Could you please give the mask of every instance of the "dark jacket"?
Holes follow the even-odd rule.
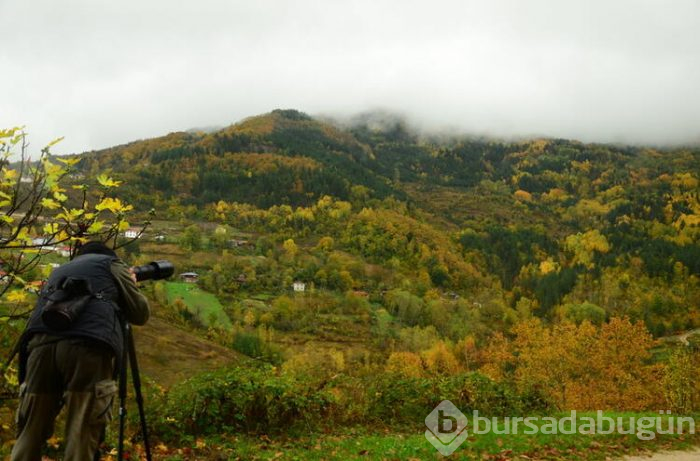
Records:
[[[111,268],[112,264],[116,259],[110,256],[98,254],[86,254],[77,257],[71,261],[55,269],[51,274],[41,293],[22,339],[20,350],[20,380],[24,379],[23,371],[27,356],[27,344],[33,335],[43,333],[58,338],[81,338],[93,341],[112,350],[117,360],[122,356],[123,346],[122,313],[118,303],[120,299],[120,292]],[[41,317],[48,295],[59,286],[66,277],[89,280],[93,295],[82,312],[67,330],[57,332],[44,324]]]

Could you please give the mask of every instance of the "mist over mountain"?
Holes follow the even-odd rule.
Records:
[[[199,206],[221,200],[243,202],[265,207],[277,204],[307,205],[326,195],[348,200],[355,185],[365,187],[373,198],[392,197],[407,200],[407,187],[413,185],[470,188],[489,180],[533,194],[544,194],[554,187],[571,188],[561,177],[572,172],[572,165],[588,161],[596,171],[612,170],[609,174],[616,176],[627,175],[632,165],[642,163],[656,155],[670,159],[697,152],[697,148],[656,150],[650,148],[618,145],[588,144],[560,139],[508,140],[464,135],[455,131],[438,133],[425,130],[404,116],[386,111],[365,112],[346,119],[316,118],[295,110],[276,110],[268,114],[252,116],[222,129],[190,130],[84,154],[80,169],[93,172],[107,168],[122,176],[134,191],[134,199],[146,206],[155,206],[159,201],[173,198]],[[660,172],[674,170],[673,163],[665,167],[660,163],[653,166]]]

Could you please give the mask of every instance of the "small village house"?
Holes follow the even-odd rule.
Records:
[[[183,282],[192,283],[196,283],[198,280],[199,275],[195,272],[185,272],[180,274],[180,278]]]
[[[140,237],[140,229],[131,228],[129,229],[128,229],[124,232],[124,236],[129,239],[141,238]]]

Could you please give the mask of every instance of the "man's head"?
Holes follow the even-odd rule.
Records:
[[[77,251],[76,256],[80,256],[86,254],[101,254],[110,256],[117,257],[116,253],[104,243],[99,241],[91,241],[80,246]]]

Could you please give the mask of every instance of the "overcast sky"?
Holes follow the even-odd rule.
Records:
[[[700,141],[700,0],[482,0],[361,0],[185,0],[0,0],[0,127],[25,125],[35,149],[57,136],[67,137],[55,150],[59,153],[82,152],[196,127],[223,126],[278,108],[293,108],[313,114],[347,115],[373,109],[396,111],[429,128],[447,127],[478,135],[567,137],[585,141],[672,144]]]

